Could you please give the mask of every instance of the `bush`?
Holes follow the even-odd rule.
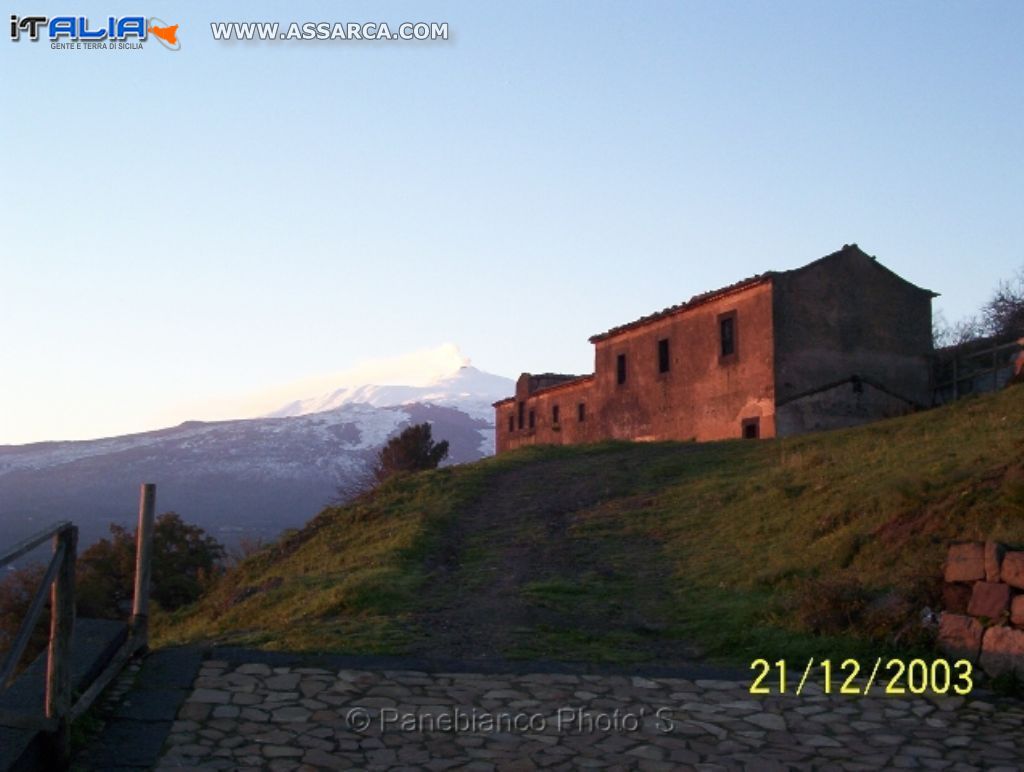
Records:
[[[396,474],[435,469],[448,454],[449,444],[447,440],[435,443],[432,437],[432,429],[429,422],[408,427],[390,440],[380,451],[373,477],[380,483]]]
[[[200,527],[186,523],[177,513],[169,512],[158,516],[154,524],[151,578],[151,600],[166,610],[173,610],[196,601],[221,571],[225,552],[223,547]],[[136,533],[118,525],[110,525],[111,539],[102,539],[84,552],[78,561],[78,611],[83,616],[117,619],[123,618],[130,608],[134,585]]]
[[[796,623],[802,630],[823,635],[839,635],[857,626],[870,600],[869,594],[860,582],[853,578],[840,577],[825,579],[806,579],[797,584],[791,599],[791,612]]]
[[[901,590],[872,593],[853,577],[840,577],[825,580],[804,580],[797,585],[790,598],[790,611],[797,626],[805,631],[823,635],[853,634],[889,645],[910,646],[926,646],[932,643],[934,631],[922,620],[926,609],[934,610],[941,606],[941,578],[923,579]]]

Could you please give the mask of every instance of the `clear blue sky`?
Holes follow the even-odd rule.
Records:
[[[30,4],[14,12],[153,15],[180,25],[181,51],[69,52],[5,38],[0,43],[4,104],[0,111],[4,161],[0,179],[0,443],[113,434],[182,419],[175,406],[337,370],[363,360],[455,341],[482,369],[513,376],[524,370],[590,371],[589,334],[759,271],[794,267],[854,241],[913,282],[943,293],[935,305],[953,320],[978,308],[996,283],[1024,264],[1024,2],[764,2],[302,3],[220,3],[172,7],[91,1]],[[210,20],[448,21],[453,40],[435,43],[224,43],[211,40]]]

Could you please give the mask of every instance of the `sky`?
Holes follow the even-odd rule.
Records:
[[[181,51],[169,52],[151,40],[139,51],[53,51],[46,42],[0,40],[0,139],[5,149],[0,188],[0,444],[106,436],[169,425],[191,418],[237,417],[246,411],[234,398],[450,343],[482,370],[514,377],[521,371],[590,372],[591,334],[763,270],[794,268],[853,241],[910,281],[941,293],[934,306],[953,321],[977,310],[997,283],[1024,265],[1024,45],[1024,4],[1018,2],[753,2],[425,2],[237,3],[171,5],[91,1],[29,4],[14,13],[155,16],[179,27]],[[356,41],[235,43],[212,40],[210,21],[448,22],[450,40],[417,43]]]

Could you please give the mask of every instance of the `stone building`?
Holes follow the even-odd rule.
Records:
[[[514,396],[495,403],[497,453],[530,444],[574,444],[615,438],[643,441],[774,437],[855,425],[931,405],[930,361],[932,353],[931,301],[936,295],[901,278],[853,244],[795,270],[763,273],[590,337],[595,347],[595,371],[589,375],[521,374]]]

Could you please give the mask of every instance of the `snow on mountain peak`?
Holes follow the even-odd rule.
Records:
[[[414,403],[427,403],[456,408],[488,423],[493,421],[492,403],[506,396],[514,390],[514,383],[511,379],[484,372],[472,366],[455,344],[447,343],[435,348],[423,350],[401,357],[367,363],[338,376],[339,387],[315,397],[292,400],[266,415],[270,417],[289,417],[332,410],[348,404],[361,403],[381,407],[388,407]],[[357,378],[383,374],[388,380],[363,380],[361,384]]]

